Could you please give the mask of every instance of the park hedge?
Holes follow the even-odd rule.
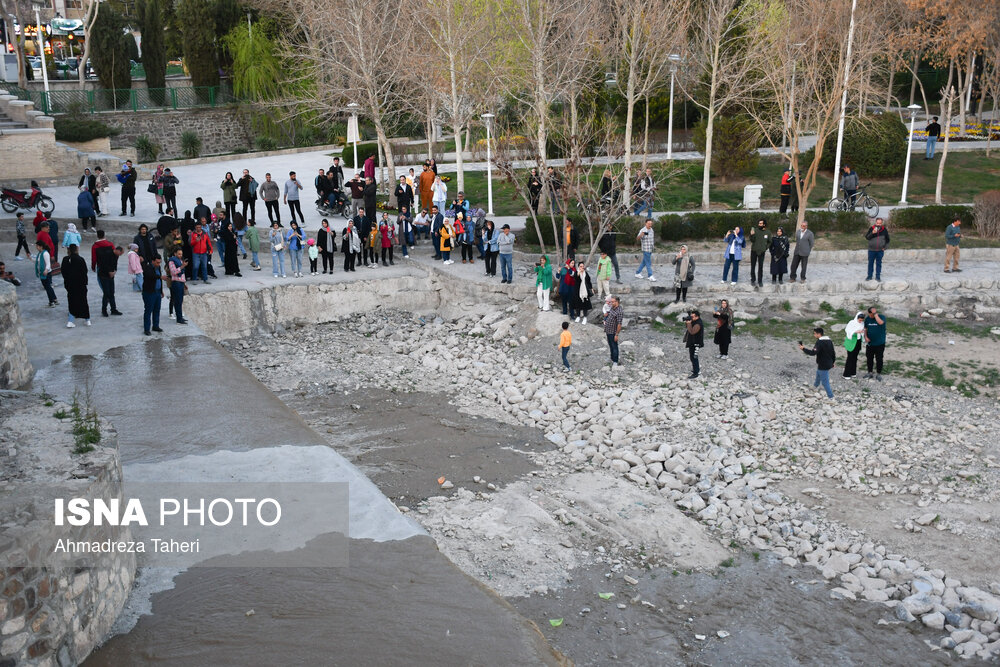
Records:
[[[646,221],[642,218],[629,216],[620,219],[614,224],[614,228],[618,235],[617,246],[626,246],[634,243],[640,229]],[[566,216],[556,216],[556,228],[562,230],[564,226],[564,220],[568,217],[579,234],[579,243],[581,248],[589,245],[588,223],[582,214],[574,213]],[[554,245],[552,222],[552,216],[538,216],[538,221],[545,245],[550,247]],[[531,245],[540,245],[532,219],[529,215],[525,220],[524,242]]]
[[[346,143],[344,149],[341,155],[341,159],[344,167],[354,169],[360,167],[369,156],[378,157],[378,142],[359,142],[357,145],[357,153],[359,165],[354,165],[354,147],[352,143]]]
[[[974,220],[973,207],[957,205],[943,205],[908,208],[899,208],[893,209],[889,217],[889,228],[942,231],[957,218],[961,219],[963,225],[967,225],[971,230]]]
[[[110,137],[119,134],[119,130],[97,120],[84,119],[71,116],[56,117],[53,124],[55,131],[55,137],[57,141],[79,142],[85,142],[100,138]]]
[[[773,213],[747,212],[723,213],[710,213],[694,212],[685,214],[671,214],[660,217],[658,241],[678,241],[715,240],[722,239],[726,232],[737,226],[745,230],[756,224],[762,218],[767,221],[768,229],[773,230],[782,225],[789,235],[796,225],[796,218]],[[864,213],[860,211],[847,212],[807,211],[805,218],[814,233],[833,232],[860,232],[864,230],[868,220]]]

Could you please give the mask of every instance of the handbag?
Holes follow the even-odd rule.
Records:
[[[48,274],[46,275],[50,278],[56,275],[61,275],[61,266],[56,264],[51,266]]]
[[[150,193],[154,193],[154,194],[158,192],[158,188],[156,184],[154,183],[150,183],[147,187],[147,192]]]
[[[272,244],[272,248],[274,252],[280,252],[284,250],[284,244],[280,243],[276,244]]]
[[[845,349],[849,352],[853,352],[858,345],[858,341],[857,336],[853,335],[845,338],[844,345]]]

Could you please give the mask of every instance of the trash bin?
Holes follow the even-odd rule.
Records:
[[[761,201],[762,185],[756,184],[744,186],[743,208],[749,210],[759,210],[761,207]]]

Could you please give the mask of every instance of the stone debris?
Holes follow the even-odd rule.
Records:
[[[723,382],[686,381],[664,366],[665,345],[649,349],[649,364],[624,365],[615,373],[564,376],[552,370],[551,357],[533,361],[529,348],[557,335],[559,315],[518,316],[519,306],[485,312],[471,303],[461,316],[428,318],[426,326],[403,314],[380,310],[351,317],[352,354],[366,359],[364,374],[353,376],[364,384],[416,390],[432,385],[450,393],[455,404],[479,411],[491,406],[491,416],[538,428],[567,464],[604,470],[670,502],[723,538],[756,550],[770,551],[787,566],[812,565],[832,586],[832,597],[883,603],[898,622],[918,622],[937,631],[953,631],[940,642],[960,655],[990,658],[1000,655],[1000,593],[971,587],[908,556],[893,552],[876,540],[824,518],[825,496],[817,482],[862,496],[906,495],[918,506],[1000,500],[1000,463],[981,446],[994,439],[995,420],[986,407],[934,389],[933,399],[873,394],[864,403],[828,401],[809,389],[755,385],[747,373],[730,373]],[[294,388],[302,379],[291,369],[271,367],[257,351],[234,349],[248,367],[273,386]],[[904,531],[947,531],[960,536],[967,527],[929,510],[897,526]],[[327,345],[331,331],[346,331],[331,324],[274,336],[295,338],[289,347],[306,357],[312,345]],[[818,504],[807,506],[774,490],[777,483],[791,478],[811,482],[800,493]],[[538,333],[516,353],[496,342],[513,339],[530,326]],[[570,508],[560,508],[545,519],[578,526],[584,519]],[[447,373],[429,373],[428,359],[437,364],[447,358]],[[920,315],[939,318],[944,310],[933,307]],[[600,553],[618,571],[627,564]],[[594,350],[601,344],[600,330],[595,327]],[[637,579],[623,574],[624,582],[636,586]],[[379,363],[376,348],[390,356]]]

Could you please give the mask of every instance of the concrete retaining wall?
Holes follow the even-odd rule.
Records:
[[[0,389],[15,389],[27,383],[33,372],[29,359],[15,287],[4,281],[0,281]]]
[[[189,109],[173,111],[147,111],[98,115],[99,119],[121,130],[120,134],[111,139],[111,149],[133,147],[139,135],[145,135],[161,146],[160,158],[164,159],[182,156],[180,140],[183,131],[193,131],[202,139],[202,154],[229,153],[252,148],[253,136],[248,123],[234,108],[221,107],[202,109]]]
[[[2,457],[4,484],[0,488],[0,515],[5,519],[0,534],[0,665],[43,665],[65,667],[81,663],[110,630],[130,591],[136,571],[135,553],[90,555],[76,567],[56,567],[40,553],[51,548],[57,538],[85,541],[101,541],[110,538],[109,527],[56,527],[51,519],[54,497],[122,498],[122,474],[115,435],[105,423],[102,442],[90,453],[75,455],[71,420],[55,421],[51,411],[63,406],[45,406],[39,398],[33,404],[8,416],[3,425],[5,433],[14,435],[15,455]],[[127,529],[119,538],[130,539]]]

